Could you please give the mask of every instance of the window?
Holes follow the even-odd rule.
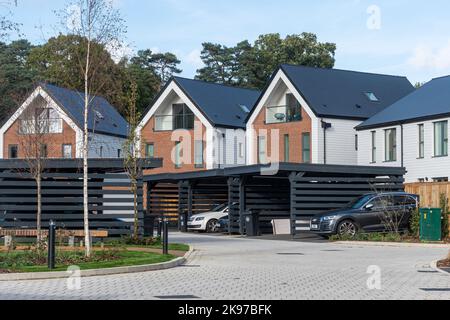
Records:
[[[8,149],[9,151],[9,159],[17,159],[18,157],[18,146],[16,145],[9,145]]]
[[[239,106],[244,113],[250,113],[250,109],[245,105],[240,104]]]
[[[392,162],[397,161],[397,135],[396,137],[397,130],[395,129],[389,129],[385,131],[385,161],[388,162]]]
[[[70,144],[65,144],[64,146],[63,144],[62,150],[63,158],[66,159],[71,159],[72,157],[72,145]]]
[[[301,105],[298,101],[293,94],[287,94],[285,98],[287,104],[283,106],[272,106],[266,108],[266,124],[285,123],[294,122],[302,120],[302,110]]]
[[[438,122],[434,123],[434,133],[435,151],[434,153],[435,157],[448,156],[448,121],[440,121],[442,122]]]
[[[122,157],[122,151],[123,150],[119,149],[117,151],[117,157],[120,158]]]
[[[371,158],[372,158],[371,162],[374,163],[378,162],[377,161],[377,154],[376,137],[376,131],[372,131],[371,133],[372,149],[372,153]]]
[[[155,157],[155,153],[154,144],[152,143],[148,144],[146,144],[145,149],[145,154],[146,158],[153,158]]]
[[[244,147],[243,143],[239,143],[239,156],[240,158],[244,158]]]
[[[198,141],[195,141],[194,150],[195,155],[194,157],[195,167],[198,168],[203,168],[204,160],[204,142],[200,140],[196,140]]]
[[[181,142],[179,141],[175,143],[175,168],[180,169],[182,167],[181,164]]]
[[[99,151],[99,157],[102,158],[103,158],[103,146],[100,146]]]
[[[288,122],[296,121],[300,121],[302,120],[301,113],[301,106],[300,104],[293,94],[288,94],[286,95],[287,113],[287,118]]]
[[[424,124],[420,124],[418,125],[419,145],[419,158],[422,159],[425,157],[425,143],[424,138],[425,140],[424,131]]]
[[[267,150],[266,137],[264,136],[259,136],[258,139],[258,163],[261,164],[267,164],[267,155],[266,148]]]
[[[303,163],[310,163],[311,161],[311,144],[310,133],[303,133],[302,136],[302,157]]]
[[[173,129],[176,130],[181,129],[185,129],[189,130],[194,129],[194,115],[193,113],[186,104],[174,104],[173,107]]]
[[[48,156],[48,148],[46,144],[42,144],[41,147],[40,156],[43,158],[47,158]]]
[[[284,162],[289,162],[290,160],[290,139],[288,134],[287,134],[285,135],[284,136]]]
[[[379,100],[377,96],[372,92],[367,92],[365,93],[366,97],[370,100],[368,101],[375,102],[379,102]]]
[[[355,135],[355,150],[358,151],[358,135]]]

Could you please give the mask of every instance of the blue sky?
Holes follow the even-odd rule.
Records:
[[[183,62],[183,76],[194,77],[196,69],[200,67],[199,54],[202,42],[208,41],[231,45],[245,39],[253,41],[259,34],[277,32],[283,35],[305,32],[317,33],[320,41],[337,43],[336,68],[401,75],[406,75],[412,82],[429,80],[434,77],[450,74],[450,2],[446,0],[425,1],[421,0],[325,0],[317,1],[295,0],[229,0],[225,1],[205,0],[113,0],[115,5],[120,9],[128,25],[127,42],[132,50],[149,48],[159,51],[170,51],[176,53]],[[19,0],[19,5],[14,10],[14,19],[23,24],[22,32],[34,43],[40,43],[55,33],[56,20],[54,10],[63,9],[65,1],[59,0]]]

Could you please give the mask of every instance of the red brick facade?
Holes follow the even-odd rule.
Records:
[[[204,163],[202,168],[198,168],[195,166],[194,155],[195,137],[194,130],[189,130],[191,141],[191,147],[190,164],[184,164],[178,169],[172,159],[172,153],[175,147],[175,141],[172,141],[172,135],[175,131],[155,131],[155,117],[152,117],[143,128],[141,132],[142,156],[146,156],[146,144],[153,144],[154,148],[154,158],[163,158],[163,167],[152,170],[148,173],[154,174],[169,173],[176,173],[198,171],[206,170],[206,153],[205,155],[206,144],[205,139],[206,129],[204,125],[202,125],[203,142],[204,156],[203,154]],[[196,117],[195,122],[200,122]]]
[[[302,133],[308,133],[312,134],[312,123],[311,119],[304,109],[302,109],[302,120],[288,123],[266,124],[266,106],[260,112],[253,124],[253,128],[255,131],[253,145],[255,150],[252,150],[255,161],[258,161],[258,142],[259,130],[267,130],[267,155],[271,160],[271,162],[277,162],[273,158],[271,148],[272,144],[271,137],[271,130],[279,130],[279,162],[285,162],[285,145],[284,140],[285,135],[289,135],[289,162],[294,163],[303,163],[302,154]],[[310,157],[312,157],[311,153]]]
[[[44,136],[43,140],[47,147],[47,156],[50,158],[63,158],[63,145],[72,145],[72,158],[76,158],[76,132],[63,120],[63,132],[60,134],[49,134]],[[19,133],[19,119],[4,133],[4,138],[3,151],[4,159],[9,159],[9,146],[14,145],[18,146],[18,158],[23,158],[27,156],[24,154],[23,145],[28,141],[25,136],[24,136]]]

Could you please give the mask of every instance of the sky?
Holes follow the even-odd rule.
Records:
[[[370,0],[322,0],[318,1],[302,0],[230,0],[223,1],[211,0],[112,0],[125,19],[128,29],[125,41],[131,53],[141,49],[151,49],[156,52],[174,52],[182,61],[183,77],[193,77],[197,69],[201,67],[200,53],[203,42],[212,42],[232,46],[243,40],[254,41],[260,34],[271,33],[279,33],[283,36],[305,32],[316,33],[320,42],[332,42],[337,44],[336,61],[335,68],[407,76],[412,83],[429,81],[433,78],[450,74],[450,0]],[[57,18],[54,11],[64,9],[66,1],[60,0],[19,0],[17,7],[13,9],[13,19],[22,24],[22,32],[33,44],[41,43],[56,33]]]

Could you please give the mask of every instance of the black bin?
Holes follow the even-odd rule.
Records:
[[[260,235],[259,228],[259,213],[255,211],[251,210],[244,212],[244,219],[246,230],[246,235],[249,237],[255,237]]]
[[[144,236],[147,237],[152,237],[154,236],[155,222],[156,217],[152,215],[145,215],[144,218]]]
[[[188,230],[188,213],[186,212],[179,214],[179,231],[182,232],[186,233]]]

